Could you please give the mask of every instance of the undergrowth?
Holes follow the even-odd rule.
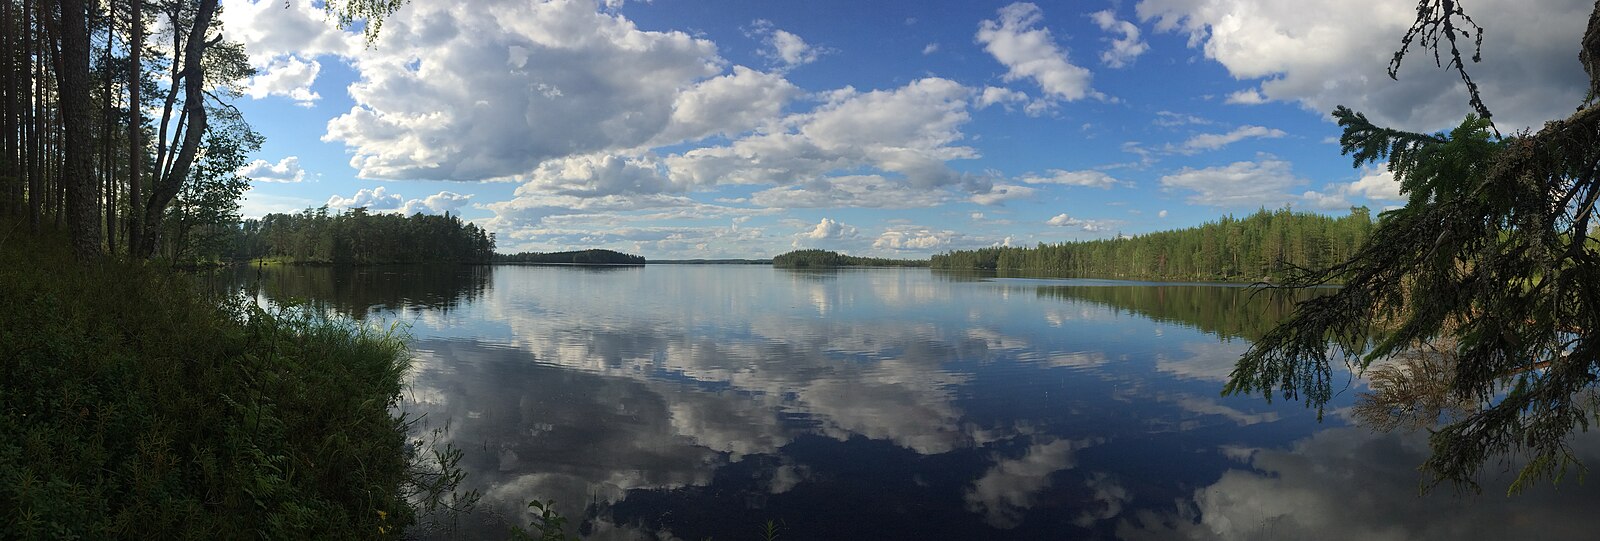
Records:
[[[394,410],[408,362],[403,332],[334,319],[294,308],[268,310],[238,299],[207,298],[190,278],[148,264],[108,262],[85,265],[72,261],[63,238],[0,233],[0,435],[0,538],[276,539],[395,538],[417,518],[417,508],[437,503],[461,479],[448,450],[442,453],[407,438],[408,421]]]

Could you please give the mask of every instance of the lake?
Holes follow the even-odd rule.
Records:
[[[786,539],[1581,539],[1600,531],[1600,488],[1576,477],[1507,499],[1505,464],[1490,462],[1483,496],[1459,495],[1446,485],[1420,497],[1417,467],[1427,455],[1425,434],[1375,434],[1347,419],[1348,407],[1366,384],[1349,374],[1322,421],[1299,403],[1218,395],[1236,357],[1292,307],[1293,298],[1254,295],[1244,287],[1107,281],[998,278],[915,269],[788,270],[746,265],[654,265],[613,268],[526,266],[249,269],[232,278],[274,301],[297,298],[339,314],[409,326],[416,361],[402,408],[422,419],[417,436],[461,448],[466,487],[482,492],[479,509],[436,537],[503,538],[510,523],[527,525],[526,503],[553,499],[573,531],[598,539],[757,539],[769,519]],[[1600,443],[1592,432],[1573,442],[1577,456],[1600,467]]]

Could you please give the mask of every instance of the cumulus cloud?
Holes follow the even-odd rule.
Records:
[[[447,191],[441,191],[435,194],[419,199],[412,199],[405,202],[400,209],[400,213],[408,215],[419,213],[432,214],[459,213],[459,210],[469,204],[473,196],[469,194],[465,195]]]
[[[1070,227],[1077,228],[1086,232],[1103,232],[1109,230],[1110,226],[1109,222],[1098,220],[1088,220],[1072,217],[1068,214],[1062,213],[1051,218],[1045,222],[1048,225],[1058,227]]]
[[[1137,57],[1149,50],[1148,44],[1141,40],[1141,33],[1138,27],[1130,22],[1117,19],[1113,10],[1108,9],[1090,14],[1090,18],[1104,31],[1114,35],[1106,40],[1110,42],[1110,47],[1101,53],[1101,61],[1110,68],[1121,68],[1132,64]]]
[[[218,16],[226,39],[243,43],[249,64],[259,72],[246,83],[245,93],[255,99],[277,96],[288,97],[303,106],[310,106],[321,97],[311,89],[322,67],[315,57],[326,55],[349,57],[363,48],[359,35],[338,30],[321,9],[307,0],[222,0]]]
[[[1070,186],[1090,187],[1106,189],[1121,184],[1119,180],[1103,172],[1090,170],[1078,171],[1072,171],[1056,169],[1049,169],[1044,176],[1031,173],[1021,176],[1018,180],[1030,184],[1048,184]]]
[[[947,192],[910,187],[876,175],[848,175],[836,177],[828,177],[797,185],[772,187],[755,193],[748,199],[751,204],[771,208],[927,208],[948,202]]]
[[[605,154],[595,154],[549,160],[541,164],[529,176],[528,182],[521,187],[519,191],[586,197],[626,194],[651,194],[682,191],[682,187],[674,185],[661,170],[660,165],[647,158],[631,158]]]
[[[324,140],[343,143],[353,155],[351,163],[367,178],[482,180],[524,174],[548,160],[597,153],[636,154],[640,146],[661,146],[711,135],[741,133],[776,113],[795,90],[783,78],[735,67],[730,72],[711,41],[681,32],[643,31],[619,13],[598,10],[594,1],[560,0],[549,2],[495,0],[470,3],[409,3],[387,21],[376,45],[357,54],[354,65],[360,79],[348,88],[356,106],[330,121]]]
[[[1198,134],[1185,141],[1178,150],[1184,153],[1193,153],[1205,150],[1216,150],[1233,143],[1249,138],[1280,138],[1288,135],[1282,130],[1251,125],[1244,125],[1226,133],[1210,133]]]
[[[971,195],[970,201],[982,205],[998,205],[1011,200],[1026,199],[1034,196],[1036,190],[1026,186],[999,184],[995,184],[988,191]]]
[[[1003,77],[1007,82],[1025,79],[1033,80],[1048,96],[1070,101],[1099,96],[1090,86],[1091,74],[1087,69],[1072,64],[1068,58],[1067,51],[1057,45],[1049,29],[1036,26],[1043,20],[1042,10],[1032,3],[1018,2],[999,9],[997,20],[986,20],[981,23],[976,38],[988,53],[1008,69]]]
[[[938,51],[940,48],[939,44],[935,42],[931,42],[924,46],[922,50],[922,55],[930,55]]]
[[[814,62],[829,50],[808,44],[804,39],[790,32],[775,28],[771,21],[763,19],[756,19],[747,33],[750,37],[761,40],[764,45],[759,53],[781,67],[787,69]]]
[[[1431,131],[1456,125],[1469,110],[1463,86],[1454,72],[1433,66],[1430,52],[1413,48],[1396,82],[1385,74],[1388,61],[1416,14],[1415,5],[1387,0],[1311,0],[1291,3],[1271,0],[1141,0],[1135,10],[1143,21],[1155,21],[1156,30],[1186,34],[1190,46],[1202,49],[1205,57],[1221,64],[1236,79],[1257,82],[1253,88],[1229,95],[1229,103],[1258,103],[1270,100],[1296,103],[1322,114],[1341,104],[1363,112],[1379,124],[1416,131]],[[1486,22],[1482,62],[1467,66],[1502,130],[1541,125],[1544,120],[1566,117],[1581,99],[1587,85],[1575,53],[1593,4],[1582,0],[1552,0],[1530,10],[1523,0],[1481,0],[1466,8],[1476,20]]]
[[[856,236],[857,232],[856,228],[837,221],[830,218],[822,218],[815,227],[800,235],[814,240],[839,239]]]
[[[1287,195],[1290,188],[1305,184],[1305,180],[1293,175],[1290,162],[1267,156],[1255,161],[1239,161],[1228,165],[1196,169],[1187,167],[1160,179],[1161,187],[1170,190],[1182,190],[1194,193],[1186,199],[1189,203],[1216,207],[1237,208],[1264,206],[1272,207],[1294,200],[1293,196]]]
[[[1401,184],[1384,165],[1365,169],[1362,178],[1350,183],[1333,183],[1326,186],[1320,191],[1307,191],[1301,197],[1308,205],[1327,210],[1339,210],[1351,206],[1350,197],[1357,197],[1388,206],[1402,203],[1406,197],[1401,193]]]
[[[255,182],[282,183],[298,183],[304,181],[305,173],[300,164],[298,156],[289,156],[279,160],[276,164],[258,159],[253,161],[238,171],[238,175],[249,178]]]
[[[792,115],[785,123],[794,126],[783,132],[749,134],[726,145],[701,147],[665,158],[673,181],[695,186],[723,184],[768,184],[785,185],[816,181],[831,173],[872,169],[894,174],[913,187],[928,188],[954,184],[962,178],[944,162],[977,157],[976,150],[955,144],[964,137],[959,128],[971,118],[966,108],[972,91],[952,80],[928,77],[895,89],[863,92],[848,88],[827,93],[822,104],[809,113]]]
[[[974,105],[980,109],[999,104],[1009,106],[1028,102],[1028,96],[1024,92],[1002,87],[986,86],[974,101]]]
[[[953,243],[959,235],[955,232],[946,230],[942,231],[919,226],[909,225],[891,227],[884,231],[872,244],[872,248],[899,251],[920,251],[927,252]]]
[[[371,189],[361,189],[354,195],[348,198],[338,195],[331,196],[325,204],[330,207],[346,209],[364,207],[371,211],[390,211],[399,210],[402,206],[403,199],[401,195],[388,193],[387,188],[382,186]]]
[[[1385,164],[1366,170],[1362,178],[1348,185],[1348,193],[1359,195],[1368,199],[1384,201],[1403,201],[1404,197],[1401,192],[1401,184],[1388,169]]]
[[[245,94],[254,99],[261,99],[271,96],[281,96],[296,101],[297,105],[311,107],[321,96],[309,88],[320,73],[321,65],[316,59],[308,62],[292,56],[286,56],[272,61],[260,68],[258,74],[250,78],[245,84]]]

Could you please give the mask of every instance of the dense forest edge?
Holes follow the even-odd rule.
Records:
[[[495,235],[454,215],[368,213],[366,209],[358,207],[344,212],[330,212],[326,206],[290,214],[268,214],[259,219],[247,219],[240,222],[230,235],[217,235],[216,247],[198,254],[202,260],[228,260],[233,262],[268,260],[287,263],[357,265],[426,263],[487,263],[495,258]]]
[[[1366,207],[1353,207],[1346,216],[1336,217],[1284,209],[1270,211],[1263,209],[1241,219],[1230,215],[1195,227],[1121,238],[1020,247],[998,247],[954,251],[932,256],[929,263],[932,268],[954,270],[1021,270],[1061,276],[1125,279],[1234,282],[1281,281],[1300,269],[1321,269],[1346,260],[1360,248],[1376,224]]]
[[[893,259],[850,256],[831,251],[812,249],[790,251],[772,258],[772,266],[779,268],[827,268],[861,266],[866,267],[928,267],[928,261],[920,260]]]
[[[314,310],[268,310],[237,297],[214,298],[199,290],[195,280],[154,265],[112,260],[75,262],[62,234],[0,236],[0,380],[0,476],[0,517],[9,538],[186,538],[199,539],[359,537],[392,538],[418,517],[413,500],[439,478],[422,467],[431,450],[408,438],[409,419],[390,413],[400,396],[409,358],[402,331],[324,317]],[[26,226],[0,219],[0,228],[10,234]]]
[[[555,264],[578,265],[643,265],[647,262],[644,257],[603,249],[590,249],[586,250],[543,253],[539,252],[523,252],[512,254],[494,254],[492,261],[496,263]]]

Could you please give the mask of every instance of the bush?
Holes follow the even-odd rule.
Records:
[[[268,311],[242,300],[210,299],[199,293],[192,279],[140,264],[110,262],[85,266],[71,261],[64,239],[0,234],[0,435],[0,532],[0,538],[393,538],[416,517],[408,500],[420,445],[407,441],[407,421],[394,413],[408,359],[403,338],[397,332],[322,317],[303,310]]]

